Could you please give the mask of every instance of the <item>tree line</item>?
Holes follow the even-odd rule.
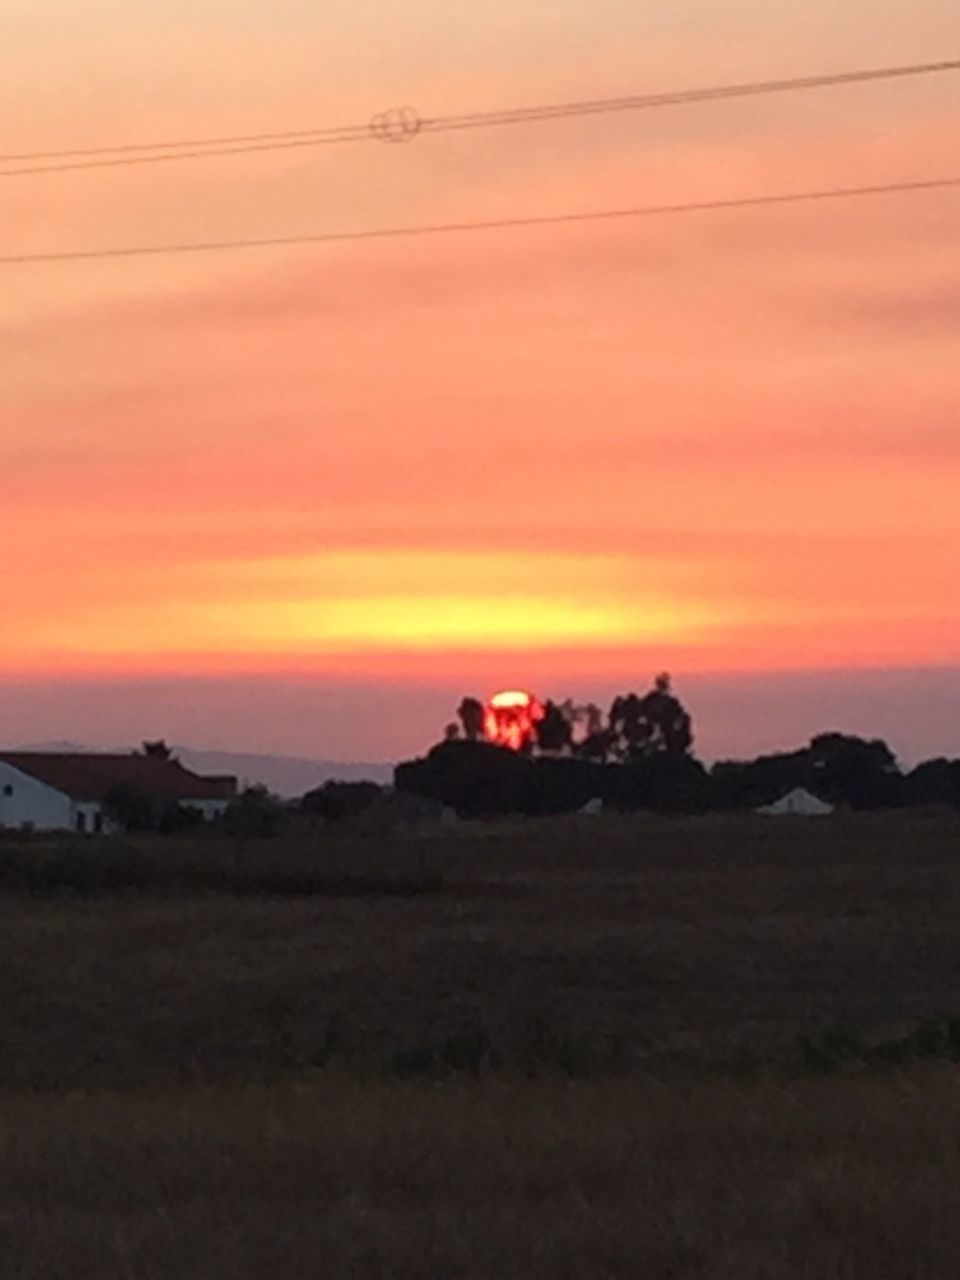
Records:
[[[933,759],[905,772],[887,742],[839,732],[819,733],[804,747],[747,760],[721,760],[708,768],[694,756],[694,721],[673,690],[669,675],[658,676],[647,694],[628,692],[616,696],[605,716],[596,705],[579,706],[571,700],[546,702],[521,751],[514,751],[484,740],[484,706],[477,698],[464,698],[458,710],[460,724],[449,727],[444,739],[423,758],[399,764],[395,774],[396,788],[441,801],[465,817],[511,813],[544,814],[576,811],[594,799],[613,809],[646,809],[668,813],[752,810],[777,800],[795,788],[804,788],[828,803],[859,809],[885,809],[937,805],[960,806],[960,759]]]

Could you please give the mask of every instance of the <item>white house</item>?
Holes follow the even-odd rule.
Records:
[[[823,801],[806,789],[796,788],[774,803],[757,809],[757,813],[769,816],[785,816],[789,815],[810,817],[831,815],[834,811],[834,806]]]
[[[176,760],[148,754],[71,754],[0,751],[0,829],[50,831],[69,830],[81,833],[99,833],[113,828],[105,803],[113,790],[119,787],[171,807],[180,806],[199,810],[207,821],[218,819],[238,792],[236,778],[200,776],[189,771]]]

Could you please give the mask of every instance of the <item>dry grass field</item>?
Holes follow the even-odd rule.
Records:
[[[436,1280],[634,1280],[954,1280],[960,1258],[960,1090],[955,1074],[941,1069],[902,1076],[812,1080],[783,1084],[706,1080],[698,1083],[511,1081],[438,1086],[327,1080],[307,1087],[5,1100],[0,1113],[0,1272],[14,1280],[315,1280]]]
[[[265,1280],[320,1276],[366,1280],[651,1277],[947,1280],[960,1274],[960,1068],[945,1060],[811,1072],[797,1039],[837,1029],[871,1042],[902,1035],[929,1018],[960,1017],[960,818],[956,814],[844,815],[826,822],[635,817],[471,825],[422,836],[367,840],[312,832],[242,850],[180,841],[141,845],[142,887],[123,891],[42,892],[6,885],[0,900],[0,1276],[54,1280],[101,1276],[156,1280]],[[190,871],[210,861],[235,877],[222,887]]]
[[[0,1087],[71,1087],[271,1079],[325,1065],[332,1052],[338,1065],[375,1072],[400,1052],[483,1031],[508,1064],[522,1069],[544,1040],[559,1039],[589,1055],[607,1049],[621,1060],[722,1062],[791,1057],[799,1036],[840,1028],[868,1038],[897,1035],[929,1017],[960,1016],[960,816],[850,816],[824,822],[800,820],[607,818],[471,826],[426,837],[360,840],[311,834],[315,847],[304,850],[266,841],[239,854],[259,884],[272,866],[283,893],[177,888],[72,895],[0,892]],[[236,864],[233,848],[162,842],[139,851],[152,865]],[[289,891],[310,879],[303,867],[325,869],[347,884],[347,893]],[[391,886],[408,883],[412,892],[356,893],[350,868],[366,883],[378,868]],[[418,867],[429,892],[416,893]]]

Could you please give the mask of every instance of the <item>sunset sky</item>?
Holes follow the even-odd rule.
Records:
[[[0,741],[68,739],[108,746],[158,735],[199,745],[377,760],[413,752],[435,740],[461,695],[524,683],[541,695],[608,697],[670,668],[708,756],[789,744],[821,727],[887,734],[906,757],[960,750],[960,190],[839,203],[421,239],[0,268],[0,530],[6,555],[0,604]],[[0,10],[0,154],[359,123],[403,103],[433,115],[960,57],[957,0],[670,0],[489,0],[484,4],[219,0],[5,0]],[[0,180],[0,256],[474,220],[960,176],[960,73],[866,86],[381,143]]]

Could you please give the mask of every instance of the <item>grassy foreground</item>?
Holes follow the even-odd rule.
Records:
[[[878,1079],[865,1077],[780,1083],[498,1082],[435,1086],[327,1080],[304,1088],[8,1101],[0,1109],[0,1238],[4,1274],[23,1280],[134,1277],[138,1280],[295,1280],[329,1277],[363,1280],[529,1280],[598,1280],[644,1276],[684,1280],[950,1280],[960,1260],[960,1090],[955,1074],[942,1069]]]
[[[138,849],[140,880],[120,891],[0,888],[0,1087],[73,1088],[267,1080],[333,1066],[374,1075],[395,1064],[413,1070],[451,1042],[469,1058],[481,1042],[517,1073],[551,1063],[578,1075],[609,1067],[794,1061],[798,1038],[839,1030],[870,1041],[904,1035],[929,1018],[960,1016],[960,816],[863,816],[822,823],[736,819],[607,819],[471,826],[420,840],[396,837],[364,841],[315,833],[315,847],[269,842],[242,850],[172,841]],[[211,866],[224,872],[195,886],[188,874]],[[74,861],[100,856],[92,844],[70,854]]]
[[[267,1280],[317,1276],[366,1280],[652,1277],[728,1280],[952,1280],[960,1271],[960,1066],[960,1024],[905,1060],[843,1052],[826,1074],[797,1048],[803,1035],[820,1045],[892,1043],[926,1021],[960,1016],[960,822],[956,815],[909,815],[779,823],[746,818],[582,820],[471,826],[417,838],[304,835],[247,849],[178,841],[138,845],[135,875],[117,874],[118,846],[84,846],[111,874],[76,874],[75,850],[47,844],[15,849],[0,883],[0,1276],[50,1280]],[[52,872],[23,875],[23,857],[50,857]]]

